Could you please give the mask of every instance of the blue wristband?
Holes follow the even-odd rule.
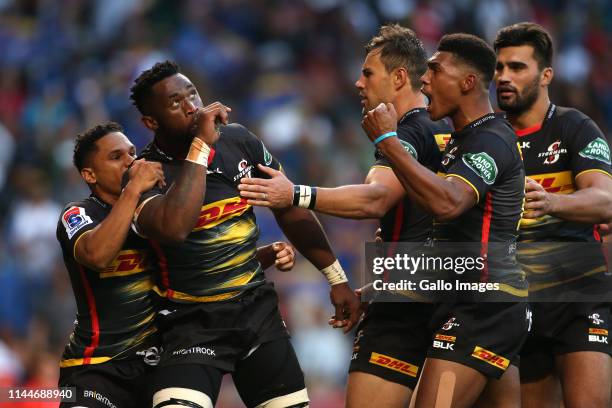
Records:
[[[381,135],[374,140],[374,145],[376,145],[382,141],[390,137],[397,136],[397,132],[393,131],[391,132],[386,133],[382,135]]]

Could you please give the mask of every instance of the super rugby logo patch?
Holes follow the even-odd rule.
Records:
[[[462,157],[462,161],[473,171],[480,177],[481,177],[486,184],[491,185],[495,182],[498,172],[497,166],[493,158],[483,151],[479,153],[465,153]]]
[[[413,145],[406,141],[399,139],[401,140],[399,140],[404,149],[415,159],[418,160],[418,154],[416,150],[413,146]]]
[[[582,157],[600,161],[605,163],[609,165],[611,164],[610,154],[610,150],[608,145],[606,141],[599,137],[592,141],[582,150],[578,153]]]
[[[72,206],[62,214],[62,222],[66,230],[69,240],[81,229],[85,226],[92,223],[92,221],[90,217],[86,215],[84,208],[80,207]]]

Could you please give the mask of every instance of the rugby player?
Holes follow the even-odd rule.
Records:
[[[141,407],[150,404],[149,380],[152,368],[159,360],[159,342],[154,324],[155,311],[149,294],[157,264],[148,243],[134,234],[129,227],[141,194],[155,185],[163,185],[164,179],[160,163],[136,160],[135,148],[117,123],[109,122],[95,126],[77,137],[72,161],[93,193],[87,199],[67,204],[58,222],[57,235],[69,273],[78,309],[77,322],[60,362],[60,387],[76,387],[76,400],[72,403],[63,402],[62,407],[77,406],[100,407]],[[276,262],[278,269],[287,270],[293,266],[293,251],[286,243],[278,242],[258,249],[258,257],[266,267]],[[122,189],[122,177],[127,170],[127,185]]]
[[[488,96],[488,87],[494,73],[495,53],[482,39],[468,34],[450,34],[441,38],[436,52],[428,61],[428,68],[422,79],[422,90],[429,99],[427,109],[433,121],[449,116],[455,129],[446,147],[440,167],[441,178],[437,176],[407,153],[396,136],[397,114],[392,104],[382,104],[365,115],[362,125],[368,136],[384,154],[410,198],[434,216],[434,239],[441,241],[477,243],[486,264],[477,278],[480,282],[498,282],[506,303],[480,302],[438,303],[431,322],[435,341],[428,350],[418,389],[413,398],[416,407],[448,406],[472,407],[489,381],[505,376],[510,384],[497,397],[509,406],[518,406],[520,402],[518,379],[517,356],[528,329],[525,279],[516,260],[514,250],[524,197],[524,171],[514,132],[508,122],[494,115]],[[496,250],[494,255],[492,243],[504,247],[503,256]],[[498,405],[498,401],[491,400],[486,406]]]
[[[75,165],[92,192],[87,199],[66,204],[58,222],[57,233],[74,292],[78,311],[76,323],[61,360],[59,387],[76,387],[76,403],[63,403],[62,407],[76,406],[99,407],[140,407],[148,403],[147,394],[148,376],[158,360],[158,341],[154,324],[155,311],[149,293],[152,286],[151,272],[154,267],[148,254],[147,243],[130,232],[130,224],[141,194],[157,184],[164,184],[164,179],[160,164],[135,159],[135,149],[118,124],[110,122],[96,126],[77,136],[73,159]],[[128,169],[129,182],[121,189],[121,178]]]
[[[318,212],[336,216],[356,219],[379,218],[383,242],[423,242],[432,235],[432,216],[409,199],[383,154],[376,149],[374,162],[363,184],[328,188],[293,185],[282,172],[262,166],[261,171],[269,175],[271,179],[245,178],[239,186],[241,196],[249,198],[249,204],[278,208],[285,208],[292,205],[307,206]],[[425,357],[424,351],[431,340],[426,330],[414,330],[414,321],[422,321],[425,327],[428,321],[430,305],[403,303],[375,302],[369,305],[364,319],[357,328],[347,390],[347,407],[396,406],[407,406]],[[398,137],[404,149],[424,166],[436,173],[442,156],[435,140],[450,136],[450,129],[443,121],[433,122],[425,109],[425,99],[420,90],[420,78],[426,70],[426,53],[421,42],[412,30],[395,24],[381,27],[378,35],[371,39],[365,48],[366,54],[360,77],[355,84],[360,96],[364,114],[381,103],[392,103],[399,119],[397,126]],[[401,371],[380,363],[375,356],[382,356],[412,369]],[[314,191],[309,202],[300,198],[303,190]],[[266,199],[261,198],[262,193],[266,193]]]
[[[597,243],[600,239],[595,224],[608,224],[612,216],[612,185],[609,147],[605,136],[590,118],[578,110],[554,105],[549,99],[548,88],[553,78],[552,58],[553,50],[551,37],[543,27],[533,23],[519,23],[500,29],[494,44],[497,55],[496,74],[497,100],[518,135],[527,176],[525,213],[521,222],[520,242],[569,242],[564,246],[552,245],[533,250],[519,251],[520,259],[528,272],[531,294],[544,284],[549,287],[561,280],[559,276],[549,276],[562,267],[574,276],[572,284],[581,283],[575,277],[589,278],[608,270],[597,244],[577,258],[575,243]],[[521,353],[522,402],[524,407],[558,407],[560,403],[559,379],[565,407],[610,407],[610,391],[612,379],[611,358],[612,351],[608,335],[611,304],[594,299],[589,303],[532,303],[533,323],[531,331]]]
[[[155,241],[155,250],[160,261],[161,275],[153,290],[163,299],[159,322],[164,349],[154,383],[153,406],[158,407],[181,406],[212,407],[217,399],[222,377],[226,373],[231,372],[238,391],[247,406],[288,407],[308,406],[308,398],[302,373],[278,309],[278,299],[272,285],[266,282],[259,262],[254,256],[258,230],[252,206],[239,197],[237,186],[241,178],[260,174],[256,164],[265,164],[279,170],[279,164],[256,137],[240,124],[227,124],[227,107],[213,103],[214,115],[206,116],[198,91],[188,78],[180,73],[176,64],[166,60],[143,72],[133,84],[131,98],[142,115],[142,122],[155,133],[154,140],[141,155],[148,160],[160,162],[168,183],[176,182],[186,193],[169,212],[168,199],[172,189],[157,188],[143,195],[133,223],[139,233]],[[335,316],[347,330],[360,319],[359,301],[348,285],[346,277],[334,255],[318,222],[310,211],[294,208],[274,212],[277,222],[296,247],[327,277],[331,285],[331,299],[336,308]],[[185,163],[194,168],[189,181],[176,176],[178,169]],[[180,227],[168,228],[177,218],[181,218]]]

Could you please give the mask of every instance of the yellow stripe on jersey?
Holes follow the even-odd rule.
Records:
[[[602,265],[591,270],[585,273],[577,275],[567,279],[559,281],[544,283],[531,283],[529,286],[529,291],[534,292],[569,283],[574,282],[580,279],[588,277],[599,273],[603,273],[607,271],[607,265]]]
[[[146,258],[147,256],[145,251],[133,250],[124,250],[119,252],[111,264],[100,273],[100,279],[121,276],[128,276],[146,271]]]
[[[201,207],[201,210],[198,222],[192,231],[198,231],[214,227],[229,219],[240,216],[252,206],[247,204],[247,200],[240,197],[232,197],[227,199],[217,201]]]
[[[59,364],[60,368],[63,368],[76,366],[83,365],[85,359],[83,358],[79,358],[77,359],[73,359],[61,360]],[[89,364],[98,364],[106,362],[112,359],[110,358],[112,357],[94,357],[89,359]]]
[[[438,146],[440,151],[444,152],[445,149],[447,144],[451,137],[451,134],[434,134],[434,137]]]
[[[445,174],[444,176],[445,178],[454,177],[459,179],[463,181],[469,185],[475,192],[476,194],[476,202],[477,204],[480,200],[480,197],[478,189],[468,180],[465,178],[459,175],[455,174]]]
[[[241,294],[243,290],[238,290],[215,295],[201,296],[194,296],[173,290],[171,296],[167,296],[167,290],[162,289],[155,285],[153,289],[160,297],[167,297],[171,299],[193,302],[199,302],[203,303],[223,301],[231,299]],[[234,286],[241,286],[250,283],[253,277],[257,275],[257,271],[252,271],[240,275],[216,288],[224,288]]]
[[[576,178],[584,174],[592,173],[593,172],[597,172],[602,173],[612,178],[612,175],[608,172],[604,170],[600,169],[589,169],[581,172],[574,176]]]

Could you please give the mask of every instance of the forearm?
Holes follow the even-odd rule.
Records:
[[[592,224],[607,223],[612,222],[612,194],[597,188],[585,188],[577,191],[571,194],[561,194],[551,193],[551,209],[550,214],[557,217],[568,221]]]
[[[289,240],[305,258],[309,260],[313,265],[319,269],[325,268],[331,265],[336,260],[323,229],[318,220],[311,211],[305,209],[294,207],[281,210],[274,210],[274,214],[279,225]]]
[[[129,188],[129,182],[107,217],[95,228],[86,234],[77,244],[76,252],[77,260],[95,269],[104,269],[112,262],[122,247],[128,234],[134,212],[139,200],[140,194]]]
[[[411,200],[418,204],[428,212],[435,216],[444,218],[454,213],[458,205],[457,197],[458,195],[453,185],[437,175],[422,165],[403,149],[397,138],[388,138],[378,145],[382,152],[392,165],[393,170]]]
[[[388,203],[386,190],[383,186],[374,184],[361,184],[359,185],[350,185],[333,188],[317,188],[317,196],[316,200],[315,211],[334,216],[354,219],[381,218],[392,205]]]

